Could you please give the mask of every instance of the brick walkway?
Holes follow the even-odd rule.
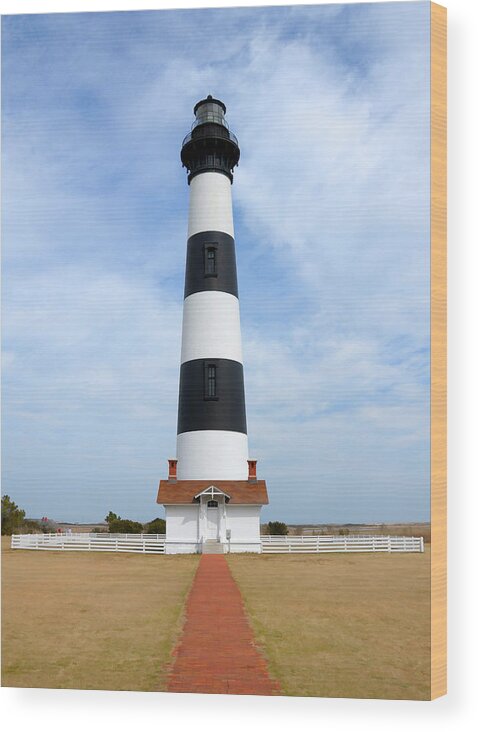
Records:
[[[255,647],[253,633],[245,614],[241,596],[224,556],[218,555],[202,555],[186,606],[186,620],[181,638],[175,653],[175,658],[168,682],[168,691],[175,692],[270,695],[279,693],[279,685],[269,677],[266,662]]]

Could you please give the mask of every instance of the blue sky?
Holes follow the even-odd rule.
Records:
[[[166,475],[167,458],[174,456],[188,197],[186,177],[179,160],[180,143],[190,127],[194,102],[210,93],[226,101],[229,124],[240,140],[241,160],[233,187],[250,452],[269,488],[270,502],[263,519],[321,522],[429,520],[429,3],[428,2],[15,16],[3,17],[3,489],[32,515],[75,521],[99,520],[110,510],[143,521],[162,514],[155,502],[157,482]]]

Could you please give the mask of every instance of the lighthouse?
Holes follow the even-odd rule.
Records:
[[[256,479],[256,460],[249,460],[238,288],[232,204],[233,171],[240,159],[239,143],[225,119],[226,105],[209,95],[194,106],[195,117],[190,133],[184,138],[181,150],[181,162],[186,169],[189,188],[189,207],[180,368],[176,457],[169,460],[168,478],[160,481],[157,501],[166,507],[166,553],[260,551],[260,509],[268,500],[265,481]]]

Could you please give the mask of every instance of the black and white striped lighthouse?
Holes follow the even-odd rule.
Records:
[[[222,101],[208,96],[194,106],[195,119],[191,131],[182,142],[181,161],[187,170],[190,190],[187,252],[184,299],[177,437],[177,480],[248,480],[248,447],[237,278],[231,192],[233,171],[239,160],[240,152],[237,139],[229,130],[225,117],[226,108]]]
[[[190,190],[188,235],[184,298],[176,457],[169,460],[168,478],[160,481],[156,503],[164,505],[166,518],[165,553],[186,553],[261,552],[260,515],[262,507],[269,503],[265,480],[257,480],[255,460],[248,459],[248,451],[240,323],[231,192],[234,170],[240,155],[237,139],[229,130],[225,118],[226,108],[222,101],[209,96],[194,106],[195,122],[182,144],[181,161],[187,170]]]

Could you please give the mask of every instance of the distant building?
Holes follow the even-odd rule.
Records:
[[[194,112],[196,118],[191,132],[183,141],[181,159],[188,172],[190,191],[188,236],[185,282],[177,436],[177,458],[169,460],[168,479],[160,482],[157,502],[166,506],[166,553],[244,551],[260,552],[260,509],[268,500],[265,481],[257,481],[255,460],[248,460],[248,448],[240,324],[231,193],[233,171],[239,160],[240,152],[236,137],[229,130],[225,118],[226,106],[210,96],[196,104]]]

